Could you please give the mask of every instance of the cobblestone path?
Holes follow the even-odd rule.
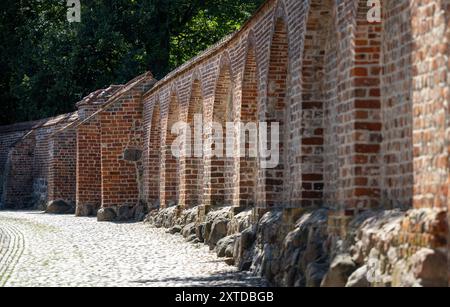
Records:
[[[240,273],[233,267],[227,265],[205,246],[186,243],[181,236],[168,234],[162,229],[156,229],[142,223],[98,223],[92,218],[78,218],[71,216],[48,215],[36,212],[0,212],[0,286],[96,286],[100,287],[113,286],[265,286],[261,280],[245,273]]]

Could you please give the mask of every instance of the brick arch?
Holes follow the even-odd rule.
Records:
[[[201,91],[199,92],[202,97],[204,97],[204,89],[202,79],[202,75],[199,69],[197,68],[192,72],[190,89],[190,93],[189,97],[192,97],[195,83],[196,84],[197,82],[199,86],[198,89]]]
[[[161,181],[161,203],[162,207],[167,207],[171,205],[178,205],[179,199],[179,159],[172,154],[172,145],[177,136],[172,134],[171,130],[174,124],[180,120],[180,108],[179,99],[174,86],[169,93],[169,103],[167,115],[166,136],[162,148],[163,164],[162,171],[163,177]]]
[[[284,23],[286,28],[287,33],[289,33],[288,24],[288,20],[287,15],[288,17],[287,8],[284,0],[278,0],[278,1],[275,7],[274,16],[274,28],[276,28],[276,22],[281,19]]]
[[[270,127],[272,122],[278,122],[280,126],[280,140],[279,144],[280,150],[280,157],[278,166],[275,168],[263,170],[263,184],[259,186],[258,194],[263,193],[263,201],[266,207],[271,207],[280,206],[286,203],[288,198],[285,192],[285,149],[287,135],[286,122],[286,116],[287,106],[286,102],[287,94],[287,86],[289,66],[289,46],[287,25],[284,18],[279,13],[283,11],[278,8],[277,16],[274,21],[274,27],[270,50],[270,57],[268,69],[267,103],[264,114],[264,118],[269,127],[268,136],[271,136]],[[269,143],[267,148],[271,148],[270,137],[268,137]]]
[[[246,125],[250,123],[258,124],[258,91],[259,87],[257,62],[256,58],[255,41],[252,31],[248,36],[247,52],[242,79],[242,92],[239,119],[242,124]],[[258,169],[257,156],[250,154],[249,150],[251,145],[256,147],[258,142],[256,144],[250,143],[250,131],[239,132],[245,134],[245,145],[241,149],[245,150],[244,156],[240,155],[239,162],[239,177],[237,181],[239,188],[239,206],[251,206],[256,204],[257,198],[257,187]]]
[[[220,124],[223,130],[222,152],[223,157],[211,156],[210,167],[208,171],[210,183],[209,205],[218,206],[232,203],[232,192],[233,164],[233,159],[226,156],[226,142],[227,138],[231,137],[226,131],[226,122],[233,122],[233,87],[231,66],[228,53],[225,53],[220,60],[220,65],[219,74],[216,82],[215,89],[212,117],[213,122]],[[212,141],[212,134],[209,134],[209,149],[215,151],[219,149]]]
[[[229,54],[228,51],[224,51],[220,57],[219,64],[219,74],[217,78],[218,78],[216,82],[215,93],[217,92],[219,80],[222,77],[226,77],[223,75],[228,73],[229,77],[231,83],[233,79],[234,81],[234,75],[232,70],[231,59]]]
[[[328,25],[331,21],[332,11],[332,6],[330,0],[311,0],[309,4],[309,9],[306,26],[302,56],[302,105],[301,136],[302,190],[302,206],[320,206],[323,201],[324,175],[324,159],[323,155],[324,149],[324,107],[326,96],[326,92],[324,87],[325,59],[325,50],[327,41]]]
[[[190,151],[183,159],[181,174],[180,193],[184,198],[184,207],[191,208],[202,204],[203,198],[203,143],[203,125],[202,123],[204,119],[203,104],[203,98],[201,82],[197,74],[194,74],[192,83],[187,116],[187,123],[191,129],[190,142]],[[201,122],[195,122],[196,115],[201,115]]]
[[[159,99],[155,99],[152,112],[151,125],[149,137],[148,160],[149,175],[148,177],[149,183],[148,181],[149,190],[148,194],[149,199],[148,199],[150,206],[157,207],[157,205],[160,201],[160,179],[161,175],[160,172],[161,150],[161,119],[160,104]]]

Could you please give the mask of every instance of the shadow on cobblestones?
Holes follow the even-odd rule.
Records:
[[[0,211],[0,286],[13,287],[113,287],[121,286],[166,287],[182,286],[191,287],[256,287],[265,286],[262,280],[247,273],[237,271],[235,267],[229,266],[205,245],[187,243],[183,237],[170,235],[163,229],[151,228],[142,223],[97,223],[95,218],[78,218],[68,215],[50,215],[37,212],[10,212]]]
[[[171,284],[183,284],[187,287],[208,287],[212,286],[217,287],[241,287],[250,285],[256,287],[266,287],[269,285],[267,283],[258,278],[245,273],[238,274],[234,273],[218,273],[203,277],[171,278],[163,278],[144,280],[139,280],[131,281],[134,283],[147,286],[151,286],[153,284],[158,284],[162,283]]]

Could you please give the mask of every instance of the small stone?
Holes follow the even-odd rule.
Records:
[[[227,258],[224,260],[227,265],[233,266],[235,263],[234,259],[232,258]]]
[[[168,232],[171,234],[173,234],[180,233],[182,229],[182,227],[178,225],[175,226],[171,228],[170,228]]]
[[[343,254],[336,256],[331,265],[329,270],[324,279],[320,287],[344,287],[347,283],[348,279],[351,275],[356,269],[356,266],[352,259],[350,255],[346,254]]]
[[[195,225],[197,226],[196,227],[195,230],[197,238],[201,241],[199,242],[204,242],[204,238],[203,236],[205,224],[203,223],[199,223]]]
[[[216,246],[216,250],[218,257],[222,258],[223,257],[233,257],[233,254],[235,241],[237,237],[236,235],[232,235],[219,240]]]
[[[117,216],[117,215],[114,210],[115,209],[109,208],[102,208],[98,211],[97,216],[97,220],[100,222],[111,222],[116,220]]]
[[[53,201],[48,204],[45,212],[51,214],[74,214],[75,210],[73,206],[69,204],[62,200],[55,200],[57,201]]]
[[[305,277],[306,281],[306,287],[320,287],[321,283],[323,280],[327,272],[328,267],[326,263],[312,263],[307,266]],[[296,284],[301,284],[301,279],[300,279],[296,281],[295,280],[294,287],[295,285]]]
[[[227,232],[228,220],[220,218],[220,219],[214,221],[214,222],[212,226],[210,235],[208,240],[208,244],[212,250],[214,248],[219,240],[223,238],[227,235]]]
[[[118,209],[117,220],[120,221],[127,221],[131,219],[131,211],[129,206],[120,206]]]
[[[183,236],[183,237],[187,238],[191,236],[192,235],[196,235],[196,223],[191,223],[182,228],[181,232]]]
[[[197,238],[195,234],[192,235],[187,238],[187,242],[194,242]]]
[[[427,287],[448,287],[447,262],[447,257],[444,253],[434,250],[424,248],[420,250],[410,258],[409,262],[410,262],[414,276],[419,282],[422,286]]]
[[[127,148],[129,149],[125,149],[123,156],[123,157],[125,161],[136,162],[142,159],[142,150],[131,148]]]
[[[368,268],[367,266],[363,266],[357,270],[350,276],[346,285],[346,287],[353,288],[357,288],[370,287],[370,284],[367,278],[368,272]]]

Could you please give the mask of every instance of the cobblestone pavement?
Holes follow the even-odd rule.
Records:
[[[48,215],[36,212],[0,212],[0,286],[96,286],[100,287],[111,286],[265,286],[261,280],[245,273],[240,273],[233,267],[227,265],[205,246],[186,243],[181,236],[168,234],[162,229],[156,229],[142,223],[119,224],[111,223],[98,223],[94,218],[78,218],[71,216]]]

